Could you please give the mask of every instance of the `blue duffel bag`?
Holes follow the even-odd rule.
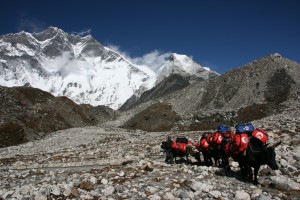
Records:
[[[255,129],[252,123],[247,123],[243,124],[239,124],[235,126],[237,135],[238,134],[241,133],[245,133],[249,135],[253,134],[252,133]]]

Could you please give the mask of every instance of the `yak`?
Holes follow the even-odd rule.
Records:
[[[230,142],[231,140],[230,134],[223,134],[217,137],[219,141],[219,143],[214,142],[213,138],[214,138],[215,133],[211,133],[207,134],[203,134],[200,141],[206,139],[208,143],[208,148],[204,149],[206,150],[201,149],[202,152],[204,157],[208,157],[207,160],[208,160],[208,164],[211,165],[213,164],[212,160],[214,160],[214,166],[218,166],[224,168],[226,172],[229,171],[227,172],[231,171],[229,164],[229,157],[225,152],[225,148],[226,144]]]
[[[279,168],[277,164],[275,159],[276,155],[275,150],[276,147],[281,144],[281,141],[277,142],[270,146],[268,145],[270,144],[263,144],[261,141],[254,137],[249,137],[249,143],[247,148],[244,153],[243,153],[239,155],[234,159],[238,161],[241,172],[242,178],[243,180],[247,180],[247,179],[254,182],[254,184],[258,184],[258,180],[257,177],[260,166],[267,164],[272,170],[276,170]],[[253,177],[252,168],[254,168],[254,180]]]
[[[200,157],[200,154],[192,144],[188,143],[188,139],[184,137],[177,137],[175,143],[176,147],[172,146],[171,151],[173,159],[174,157],[175,164],[176,162],[177,157],[184,157],[187,164],[191,162],[189,158],[190,155],[194,157],[199,161]],[[169,149],[166,145],[166,141],[163,141],[161,145],[161,148],[165,151],[167,151]],[[180,148],[177,147],[184,147],[184,151]],[[171,163],[173,163],[172,161]]]

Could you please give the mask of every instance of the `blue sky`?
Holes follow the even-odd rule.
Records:
[[[295,0],[177,0],[76,0],[1,0],[0,7],[0,35],[22,31],[38,32],[50,26],[55,26],[69,33],[74,32],[85,32],[89,33],[105,46],[116,46],[124,53],[132,58],[142,58],[152,52],[158,52],[162,54],[170,52],[192,56],[195,61],[218,72],[223,73],[231,69],[241,66],[261,57],[274,53],[278,53],[287,58],[300,63],[300,1]]]

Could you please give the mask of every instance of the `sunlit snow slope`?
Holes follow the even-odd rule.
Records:
[[[86,103],[94,105],[106,105],[116,109],[122,105],[133,93],[141,87],[152,87],[155,82],[155,74],[148,71],[142,70],[122,57],[117,53],[103,46],[90,35],[83,37],[71,34],[70,35],[57,28],[51,27],[42,32],[30,34],[26,32],[22,32],[15,34],[11,34],[0,37],[0,85],[7,86],[29,86],[39,88],[45,91],[51,92],[54,96],[67,96],[78,103]]]

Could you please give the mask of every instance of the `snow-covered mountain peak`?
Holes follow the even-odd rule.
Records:
[[[34,37],[40,41],[44,41],[48,39],[50,39],[59,35],[66,36],[67,34],[62,30],[56,27],[52,27],[52,26],[50,27],[45,30],[41,32],[31,34],[34,36]]]
[[[194,60],[186,55],[184,55],[173,53],[170,56],[168,61],[158,70],[157,75],[157,82],[155,83],[158,83],[164,79],[166,77],[167,77],[172,74],[179,74],[185,76],[191,76],[200,77],[206,79],[210,78],[211,76],[215,76],[219,74],[215,72],[206,67],[202,67],[202,66],[193,61]]]
[[[83,103],[95,105],[106,105],[112,108],[117,109],[140,88],[150,89],[147,82],[153,79],[153,75],[148,74],[147,70],[142,70],[137,66],[125,59],[119,54],[102,45],[90,35],[82,37],[74,34],[69,34],[55,27],[51,27],[39,33],[32,33],[23,32],[16,34],[11,34],[0,37],[0,85],[7,86],[29,86],[38,88],[51,93],[56,96],[67,96],[77,103]]]
[[[169,63],[166,63],[171,67],[175,68],[177,67],[183,70],[188,73],[192,74],[197,72],[198,70],[202,68],[202,66],[201,66],[195,62],[189,57],[186,55],[182,55],[174,53],[170,54]]]
[[[119,53],[103,45],[90,35],[82,36],[73,33],[69,34],[56,27],[50,27],[43,31],[38,33],[22,32],[0,36],[0,85],[7,86],[29,86],[38,88],[51,93],[56,96],[66,96],[78,103],[84,103],[94,105],[107,105],[114,109],[118,108],[128,99],[134,94],[139,94],[154,87],[156,83],[172,73],[186,74],[205,78],[209,77],[213,73],[203,68],[187,56],[173,53],[168,61],[159,69],[158,74],[151,70],[149,66],[137,65],[132,63]]]

